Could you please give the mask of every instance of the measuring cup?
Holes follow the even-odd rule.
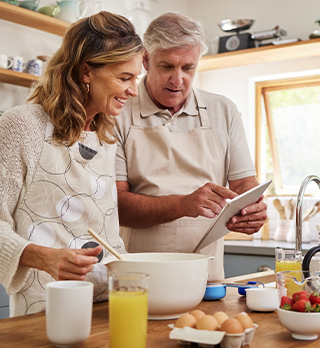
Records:
[[[276,248],[275,251],[275,267],[276,273],[282,271],[301,271],[302,269],[302,255],[301,251],[290,250],[286,250],[281,248]]]

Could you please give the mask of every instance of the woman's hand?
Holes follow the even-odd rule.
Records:
[[[29,244],[24,250],[20,259],[20,266],[30,267],[45,271],[51,275],[56,280],[84,280],[87,273],[90,272],[98,261],[97,255],[102,251],[102,247],[98,246],[92,249],[57,249],[44,247],[33,244]]]

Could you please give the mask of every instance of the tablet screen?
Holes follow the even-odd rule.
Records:
[[[231,200],[228,200],[227,203],[222,210],[219,215],[214,218],[212,223],[201,239],[196,247],[193,252],[201,249],[222,237],[231,231],[227,229],[226,225],[230,220],[234,216],[239,214],[241,210],[247,206],[252,204],[258,201],[258,200],[273,180],[269,180],[253,188]]]

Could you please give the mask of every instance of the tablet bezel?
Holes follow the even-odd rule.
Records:
[[[202,249],[208,245],[222,237],[231,231],[227,229],[226,225],[230,220],[234,216],[239,214],[241,210],[250,205],[258,201],[261,196],[268,187],[273,180],[269,180],[247,191],[231,200],[228,200],[226,204],[218,216],[216,216],[210,226],[201,239],[195,248],[193,252],[195,252]]]

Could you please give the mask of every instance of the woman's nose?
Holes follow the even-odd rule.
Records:
[[[130,96],[135,97],[138,95],[138,90],[137,83],[135,82],[128,88],[128,92]]]

